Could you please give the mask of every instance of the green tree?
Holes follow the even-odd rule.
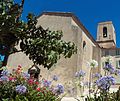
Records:
[[[23,52],[27,55],[28,55],[31,60],[36,64],[42,65],[45,67],[50,68],[54,65],[53,64],[57,63],[57,60],[60,59],[61,55],[62,55],[66,58],[70,58],[72,54],[76,52],[76,48],[75,44],[70,42],[66,42],[61,39],[63,35],[62,31],[51,31],[48,29],[44,29],[40,26],[36,26],[37,22],[37,17],[32,14],[28,14],[27,18],[27,22],[23,22],[20,17],[22,13],[23,10],[24,0],[22,0],[21,4],[16,4],[12,1],[14,0],[1,0],[0,5],[0,43],[2,48],[6,49],[6,52],[5,52],[7,55],[8,56],[13,53],[18,52]],[[14,47],[19,44],[20,44],[20,50],[18,50]]]

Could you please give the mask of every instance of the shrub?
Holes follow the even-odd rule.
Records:
[[[58,80],[57,76],[54,76],[52,81],[50,81],[43,79],[40,81],[39,81],[35,79],[30,78],[30,75],[27,73],[23,72],[21,67],[20,65],[17,69],[13,69],[12,72],[10,72],[5,68],[4,67],[0,78],[0,101],[60,101],[60,99],[59,95],[63,93],[64,91],[64,87],[60,84],[59,83],[56,87],[52,85],[51,85],[53,80],[56,81]]]

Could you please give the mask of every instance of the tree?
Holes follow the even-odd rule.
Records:
[[[32,14],[28,14],[27,18],[27,22],[23,22],[20,17],[22,13],[24,2],[24,0],[22,0],[22,3],[20,4],[16,4],[11,0],[4,0],[0,2],[0,43],[3,49],[4,46],[4,50],[6,49],[5,55],[6,53],[8,57],[11,53],[19,52],[23,52],[27,55],[28,55],[31,60],[36,64],[42,65],[45,67],[50,68],[54,65],[53,64],[57,63],[57,60],[60,59],[61,55],[62,55],[66,58],[70,58],[72,54],[76,52],[76,47],[74,43],[70,42],[66,42],[61,39],[63,35],[62,32],[63,31],[51,31],[48,29],[44,29],[40,26],[36,26],[37,22],[37,17]],[[20,44],[20,50],[18,50],[14,47],[19,44],[18,43]]]

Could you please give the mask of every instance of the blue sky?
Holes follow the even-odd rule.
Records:
[[[25,0],[24,11],[22,17],[22,18],[24,21],[26,17],[29,12],[31,12],[35,14],[36,15],[38,15],[44,11],[50,11],[55,12],[53,11],[66,12],[71,12],[75,14],[80,20],[83,24],[88,30],[94,38],[95,40],[96,38],[97,26],[98,22],[105,21],[113,21],[114,26],[116,31],[117,41],[117,47],[120,47],[120,40],[119,42],[120,34],[120,0]],[[16,2],[20,2],[22,0],[15,0]]]

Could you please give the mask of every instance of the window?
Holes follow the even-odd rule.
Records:
[[[103,36],[104,38],[107,37],[107,27],[104,27],[103,30]]]
[[[83,50],[85,48],[86,44],[85,40],[84,42],[83,40]]]
[[[109,54],[109,50],[105,50],[105,56],[108,56]]]
[[[116,55],[120,55],[120,50],[116,50]]]
[[[120,69],[120,60],[117,60],[116,63],[116,68],[119,69]]]

